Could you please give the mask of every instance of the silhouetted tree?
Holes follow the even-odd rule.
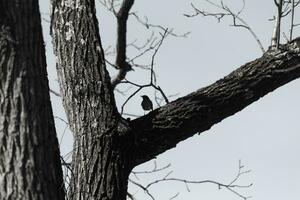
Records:
[[[116,66],[120,72],[117,80],[112,81],[106,69],[104,54],[101,43],[94,0],[52,0],[51,32],[55,54],[57,58],[57,68],[63,102],[70,126],[74,136],[74,149],[72,163],[72,176],[68,197],[72,199],[126,200],[128,177],[133,168],[176,146],[179,142],[208,129],[225,118],[236,113],[270,92],[300,76],[300,54],[299,47],[293,43],[284,44],[279,48],[270,48],[261,57],[242,66],[218,81],[156,109],[146,115],[130,121],[123,119],[117,109],[113,89],[121,81],[132,67],[126,60],[126,24],[129,11],[134,2],[133,0],[124,0],[116,14],[118,18],[118,47]],[[49,91],[45,66],[45,51],[42,38],[40,17],[37,0],[25,1],[14,0],[8,1],[0,0],[0,139],[0,199],[63,199],[62,180],[58,148],[49,97]]]

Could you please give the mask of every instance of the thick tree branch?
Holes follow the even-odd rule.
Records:
[[[200,133],[211,128],[215,124],[228,117],[236,113],[270,92],[283,85],[299,77],[300,77],[300,57],[299,48],[288,44],[284,46],[287,50],[269,50],[260,58],[246,64],[222,79],[207,87],[201,89],[155,110],[146,115],[131,122],[131,127],[135,134],[135,164],[137,165],[149,160],[161,153],[176,146],[178,142],[182,141],[192,136],[197,132]]]
[[[134,3],[134,0],[124,0],[119,11],[116,16],[117,18],[117,45],[116,66],[119,70],[119,72],[115,79],[112,82],[112,86],[113,88],[125,78],[128,71],[132,70],[132,68],[130,64],[126,61],[126,52],[127,44],[126,40],[127,34],[127,23],[129,12],[131,8]]]

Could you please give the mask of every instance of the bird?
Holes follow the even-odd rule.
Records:
[[[143,95],[141,96],[143,99],[141,103],[141,105],[144,111],[154,110],[153,109],[153,104],[149,97],[147,95]]]

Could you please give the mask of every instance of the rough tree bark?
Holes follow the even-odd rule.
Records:
[[[129,123],[122,119],[117,110],[108,72],[106,71],[103,52],[101,45],[97,20],[95,14],[95,8],[94,1],[87,0],[67,1],[53,1],[52,31],[53,41],[58,64],[57,68],[63,102],[68,118],[71,129],[73,132],[75,141],[73,155],[72,178],[69,195],[71,199],[82,199],[86,200],[93,199],[125,199],[127,192],[127,180],[132,167],[132,161],[133,139],[129,131]]]
[[[109,75],[106,69],[104,59],[95,12],[95,5],[93,0],[82,0],[72,1],[54,0],[51,27],[54,47],[57,58],[57,67],[63,101],[75,140],[72,165],[73,173],[70,191],[70,199],[126,200],[127,181],[130,170],[135,166],[151,159],[169,149],[175,147],[177,143],[199,132],[206,130],[223,119],[239,111],[268,93],[300,76],[300,57],[299,48],[289,44],[278,50],[269,50],[260,58],[244,65],[224,78],[211,85],[179,99],[153,111],[143,117],[130,121],[125,121],[117,111]]]
[[[38,0],[30,0],[26,1],[14,0],[0,0],[0,199],[3,200],[60,200],[64,199],[64,191],[60,158],[49,94],[48,82],[46,68],[45,50],[43,41],[40,16],[39,11]]]
[[[70,199],[83,199],[122,200],[126,199],[127,181],[131,168],[146,161],[171,148],[175,147],[177,143],[191,136],[195,133],[209,129],[212,125],[239,111],[268,93],[290,81],[300,76],[300,63],[299,50],[288,46],[286,50],[269,51],[260,58],[243,66],[224,78],[209,86],[159,108],[145,116],[129,122],[122,119],[117,111],[109,76],[106,70],[95,11],[94,0],[85,0],[69,1],[55,0],[53,4],[52,22],[51,27],[54,47],[58,62],[57,66],[63,101],[75,140],[72,166],[73,170],[73,178],[71,184]]]

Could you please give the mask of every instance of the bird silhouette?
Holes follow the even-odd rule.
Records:
[[[141,96],[143,99],[141,103],[141,105],[144,111],[154,110],[153,109],[153,104],[149,97],[147,95],[143,95]]]

